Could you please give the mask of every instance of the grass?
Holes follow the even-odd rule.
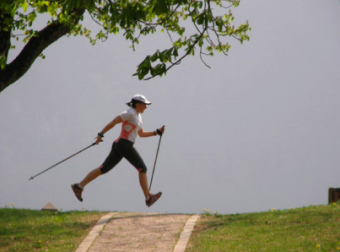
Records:
[[[274,210],[268,212],[244,214],[222,215],[207,213],[203,214],[196,224],[188,245],[186,252],[207,252],[212,251],[216,252],[221,251],[242,252],[251,251],[262,252],[260,251],[275,252],[283,251],[286,252],[322,251],[333,252],[340,251],[340,203],[336,204],[321,206],[314,206],[295,209],[278,211]]]
[[[205,212],[197,222],[190,238],[186,252],[220,252],[244,252],[248,251],[265,252],[300,252],[311,251],[340,252],[340,202],[337,204],[305,207],[297,209],[279,211],[275,210],[259,213],[220,215],[216,213]],[[43,211],[8,208],[0,208],[0,252],[16,251],[75,251],[79,245],[94,225],[106,212],[83,211],[61,212],[56,213]]]
[[[4,252],[33,251],[66,251],[64,252],[75,251],[76,249],[92,228],[105,212],[83,211],[61,212],[55,212],[7,208],[0,208],[0,251]]]

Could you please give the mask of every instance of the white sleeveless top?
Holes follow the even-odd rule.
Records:
[[[136,112],[134,108],[129,108],[129,109],[121,113],[120,116],[123,119],[121,133],[119,137],[116,141],[116,142],[121,138],[128,140],[134,143],[136,139],[139,130],[143,128],[143,124],[141,115]]]

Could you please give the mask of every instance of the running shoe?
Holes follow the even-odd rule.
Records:
[[[150,196],[148,200],[146,200],[146,204],[149,208],[151,206],[161,197],[162,193],[163,192],[159,192],[156,194],[151,194],[150,192]]]
[[[80,184],[74,184],[72,185],[71,186],[73,191],[78,200],[82,202],[83,201],[82,196],[82,190],[80,186],[78,185]]]

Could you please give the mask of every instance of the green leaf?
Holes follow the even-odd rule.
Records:
[[[197,18],[197,24],[202,25],[205,19],[205,13],[204,12],[200,14]]]
[[[26,12],[28,7],[28,5],[26,1],[22,1],[24,2],[21,4],[20,4],[24,12]]]
[[[153,10],[155,13],[155,14],[159,16],[160,15],[168,13],[169,9],[168,5],[167,0],[156,0],[156,2],[154,6]]]
[[[176,47],[174,47],[173,54],[176,58],[178,55],[178,51]]]
[[[153,55],[152,55],[150,59],[152,61],[150,62],[155,62],[159,57],[159,50],[157,50],[157,52]]]

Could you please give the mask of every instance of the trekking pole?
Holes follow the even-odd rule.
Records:
[[[151,187],[153,179],[155,169],[158,155],[159,150],[162,136],[162,134],[160,134],[160,136],[157,150],[155,160],[152,174],[150,183],[149,188],[149,192],[151,189]],[[166,126],[161,127],[163,128]]]
[[[73,157],[87,149],[95,145],[97,143],[94,143],[90,145],[74,154],[59,162],[52,166],[37,174],[31,177],[29,180],[33,180],[36,177],[49,170],[53,168],[63,162],[64,162],[69,159]]]

